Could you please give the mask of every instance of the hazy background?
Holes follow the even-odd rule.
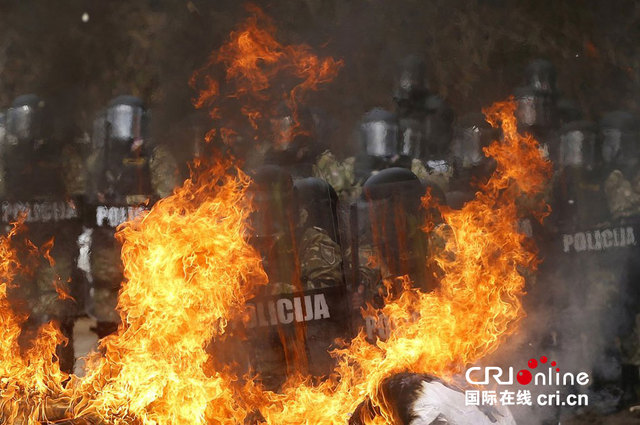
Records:
[[[339,77],[312,101],[334,119],[330,143],[340,156],[351,151],[351,130],[363,112],[376,105],[391,107],[393,79],[398,62],[406,53],[421,53],[428,62],[432,88],[446,98],[458,114],[474,111],[509,94],[522,80],[522,69],[531,58],[546,57],[558,66],[560,88],[565,96],[576,99],[592,120],[604,111],[620,108],[639,109],[640,54],[637,46],[640,39],[640,3],[631,0],[535,1],[482,0],[275,0],[254,2],[272,16],[279,30],[278,38],[285,43],[308,43],[322,55],[332,55],[345,61]],[[15,96],[29,92],[38,93],[71,118],[62,130],[71,138],[89,129],[95,112],[117,94],[130,93],[143,97],[153,110],[153,134],[157,141],[169,143],[181,153],[207,125],[206,117],[193,111],[188,78],[247,14],[239,0],[56,0],[0,0],[0,107],[7,107]],[[88,23],[81,19],[87,13]]]

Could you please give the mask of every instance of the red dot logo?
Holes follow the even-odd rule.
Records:
[[[547,358],[546,356],[542,356],[540,359],[540,362],[544,364],[545,363],[547,362]]]
[[[531,358],[528,362],[528,367],[531,369],[537,368],[538,364],[536,360],[536,359]]]
[[[532,376],[531,372],[525,369],[521,370],[517,373],[517,380],[521,385],[525,385],[529,384],[532,380]]]

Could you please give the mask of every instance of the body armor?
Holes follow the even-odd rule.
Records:
[[[67,345],[59,348],[61,367],[68,372],[72,372],[74,363],[72,333],[73,324],[82,306],[82,294],[79,288],[76,265],[77,239],[82,230],[81,213],[81,204],[69,186],[67,177],[74,174],[68,167],[69,162],[74,160],[74,152],[69,152],[67,157],[63,158],[63,143],[46,136],[47,114],[43,100],[34,95],[26,95],[16,99],[7,113],[7,142],[3,149],[2,162],[4,184],[0,217],[5,230],[24,213],[26,229],[23,235],[43,252],[47,252],[54,261],[50,261],[42,253],[28,255],[21,250],[20,259],[25,271],[17,276],[17,305],[25,305],[29,316],[25,332],[35,331],[39,325],[50,320],[58,321],[65,337],[71,339]]]

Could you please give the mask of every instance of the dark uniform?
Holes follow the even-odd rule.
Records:
[[[51,320],[57,321],[69,342],[57,349],[63,371],[72,372],[74,363],[73,344],[73,325],[82,300],[78,285],[76,269],[77,239],[82,230],[79,196],[82,191],[82,177],[81,157],[72,149],[52,137],[49,110],[42,100],[33,94],[17,97],[7,114],[7,133],[2,154],[3,175],[1,220],[5,229],[22,214],[26,214],[26,236],[41,252],[29,254],[25,246],[18,250],[23,270],[17,277],[16,305],[25,305],[29,317],[25,329],[25,335],[35,332],[40,325]]]
[[[121,96],[114,99],[103,113],[99,114],[94,124],[93,145],[94,151],[88,160],[89,180],[90,187],[87,196],[86,226],[91,229],[88,267],[91,284],[88,296],[88,313],[97,320],[96,334],[101,338],[115,331],[120,320],[116,309],[117,297],[123,278],[122,264],[120,258],[120,245],[114,237],[117,226],[128,220],[132,219],[160,198],[169,195],[179,182],[179,177],[176,162],[167,149],[161,146],[151,146],[147,134],[148,114],[141,100],[132,96]]]

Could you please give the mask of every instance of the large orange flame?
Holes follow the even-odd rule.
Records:
[[[246,6],[251,15],[236,31],[231,32],[229,41],[211,55],[207,64],[201,69],[195,72],[191,80],[191,86],[199,90],[199,94],[193,104],[198,108],[208,107],[211,117],[221,122],[220,128],[214,128],[207,135],[208,141],[219,132],[225,142],[230,142],[239,129],[244,127],[246,122],[254,129],[253,137],[269,139],[273,130],[270,119],[276,116],[282,102],[286,105],[292,114],[293,124],[291,129],[281,130],[289,134],[276,134],[275,141],[309,131],[298,119],[299,106],[311,90],[317,90],[319,86],[334,79],[343,63],[330,57],[322,59],[315,55],[307,45],[284,45],[275,39],[276,30],[272,21],[256,6]],[[229,111],[240,111],[247,121],[235,123],[235,128],[227,126],[233,120]],[[213,76],[220,66],[224,66],[224,85]]]
[[[252,292],[251,283],[266,282],[261,268],[259,255],[246,241],[245,221],[250,210],[244,198],[249,179],[238,170],[230,169],[231,164],[222,160],[214,163],[206,171],[198,173],[196,180],[189,179],[172,195],[158,202],[150,213],[123,226],[117,234],[123,243],[122,256],[125,267],[125,282],[119,297],[119,307],[123,324],[117,333],[100,341],[105,356],[96,355],[89,359],[89,372],[81,384],[82,408],[90,407],[112,423],[119,423],[122,417],[135,417],[143,423],[179,424],[192,423],[233,423],[236,411],[229,381],[217,372],[206,373],[207,354],[205,348],[213,336],[224,332],[231,309],[244,304],[246,295]]]
[[[532,243],[518,231],[518,201],[523,197],[534,198],[542,192],[550,173],[550,164],[540,156],[537,142],[529,136],[521,136],[516,129],[513,101],[497,103],[485,111],[488,120],[495,125],[501,124],[504,136],[486,149],[486,153],[497,161],[497,169],[487,183],[479,189],[475,199],[458,211],[440,207],[442,218],[453,236],[435,260],[444,272],[440,289],[430,293],[423,293],[407,285],[399,298],[386,304],[382,312],[393,319],[393,332],[388,340],[370,344],[362,331],[347,348],[335,352],[340,361],[333,377],[319,386],[312,386],[298,380],[291,381],[281,394],[262,392],[254,396],[260,400],[261,411],[268,423],[277,424],[283,423],[344,424],[362,399],[369,398],[381,411],[380,423],[393,423],[393,419],[379,391],[381,382],[391,374],[405,371],[433,374],[445,379],[461,372],[463,368],[495,350],[504,336],[515,330],[517,322],[523,315],[521,304],[524,286],[523,269],[535,269],[537,262]],[[537,216],[545,215],[546,207],[540,203]],[[431,206],[431,198],[425,195],[424,204]]]
[[[11,424],[31,424],[66,421],[72,424],[240,424],[251,418],[273,424],[344,424],[359,403],[367,398],[382,411],[375,423],[393,423],[392,417],[379,390],[381,382],[391,374],[403,371],[431,373],[446,379],[496,349],[503,337],[513,331],[523,312],[520,304],[525,281],[520,271],[537,265],[532,244],[518,230],[518,206],[521,198],[535,198],[542,190],[549,173],[549,164],[540,156],[536,140],[516,132],[513,101],[498,103],[485,111],[490,122],[502,126],[504,137],[485,150],[498,162],[495,174],[460,211],[440,207],[443,221],[452,236],[435,260],[444,273],[438,290],[423,294],[408,284],[398,298],[389,300],[382,312],[393,319],[393,331],[388,340],[370,344],[362,333],[334,354],[338,361],[334,374],[318,384],[305,377],[292,377],[279,393],[267,391],[251,380],[244,380],[211,364],[205,348],[213,337],[224,333],[227,322],[258,285],[266,280],[257,252],[247,242],[246,218],[250,210],[245,194],[250,180],[223,158],[199,166],[181,188],[155,205],[147,214],[119,228],[126,279],[118,300],[122,323],[117,333],[100,342],[100,352],[89,356],[85,378],[67,378],[60,372],[53,355],[60,336],[52,325],[44,326],[33,350],[21,354],[17,343],[21,319],[12,312],[5,293],[19,266],[10,242],[15,233],[0,239],[0,317],[4,326],[0,348],[0,419]],[[271,26],[259,30],[254,16],[211,61],[228,65],[227,77],[241,75],[246,84],[233,92],[255,96],[257,100],[281,99],[263,91],[274,76],[273,72],[253,74],[283,60],[309,87],[328,78],[331,60],[320,61],[309,56],[308,47],[301,50],[275,43]],[[222,112],[216,109],[219,86],[202,71],[198,75],[208,81],[207,92],[199,97],[200,104],[213,106],[213,115],[219,117]],[[250,118],[265,113],[253,104],[243,109]],[[300,99],[298,87],[284,93],[293,105]],[[423,203],[430,206],[432,202],[427,194]],[[250,45],[261,49],[247,51]]]
[[[14,289],[16,276],[22,273],[30,273],[26,268],[31,261],[39,256],[38,249],[20,235],[26,217],[23,216],[12,228],[6,236],[0,236],[0,318],[2,325],[0,343],[0,418],[4,422],[18,425],[35,424],[48,416],[56,416],[55,407],[48,401],[63,392],[63,381],[68,377],[60,369],[55,353],[57,344],[64,343],[65,339],[54,323],[48,323],[40,329],[37,336],[26,351],[21,350],[19,338],[26,316],[14,313],[8,298],[10,288]],[[25,256],[18,255],[18,251],[25,252]]]

